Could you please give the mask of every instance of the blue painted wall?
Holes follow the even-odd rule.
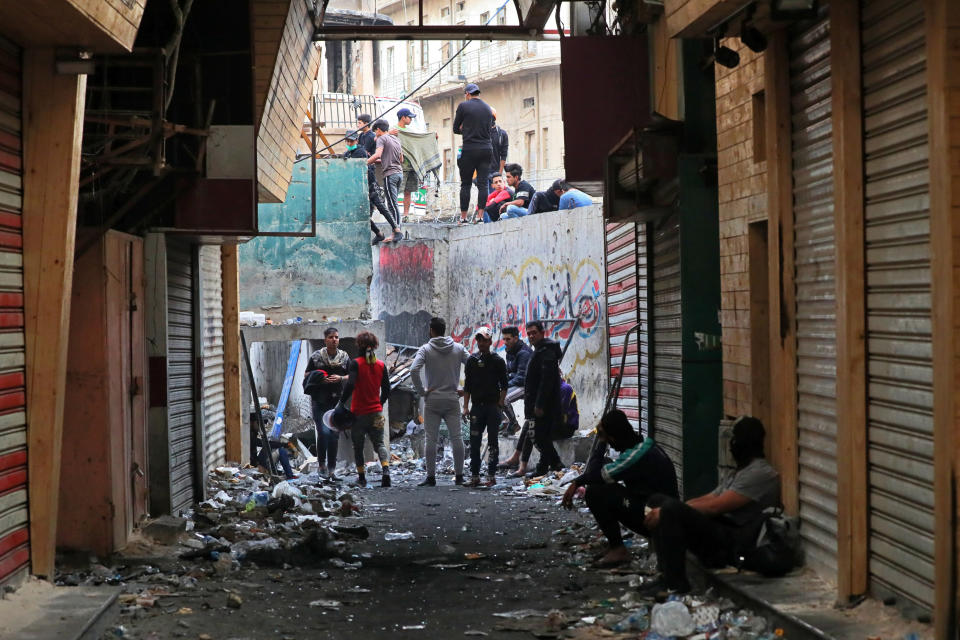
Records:
[[[317,160],[317,232],[314,238],[258,237],[239,247],[239,309],[263,312],[276,321],[295,316],[317,319],[324,317],[358,317],[369,309],[369,280],[373,274],[369,222],[369,205],[365,162],[359,159]],[[309,231],[311,218],[310,161],[295,164],[291,185],[284,203],[258,205],[260,231]]]

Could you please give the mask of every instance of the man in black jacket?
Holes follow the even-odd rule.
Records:
[[[324,348],[315,351],[310,355],[305,372],[320,370],[327,374],[310,394],[312,402],[312,411],[317,431],[317,457],[320,475],[328,475],[334,479],[337,462],[339,433],[327,428],[322,421],[323,414],[333,408],[339,403],[348,372],[349,356],[345,351],[339,349],[339,337],[338,328],[328,327],[324,332]]]
[[[480,88],[475,84],[471,83],[465,86],[465,101],[459,104],[456,110],[453,125],[453,134],[462,136],[461,154],[458,163],[461,181],[460,196],[460,223],[468,223],[467,211],[470,201],[471,189],[474,173],[480,178],[478,182],[477,219],[480,220],[480,212],[486,203],[488,193],[487,181],[482,178],[489,176],[492,150],[491,135],[493,120],[492,110],[480,97]]]
[[[573,507],[573,499],[579,487],[586,487],[585,498],[587,505],[609,543],[609,552],[596,563],[596,567],[612,567],[629,561],[630,553],[624,545],[620,528],[620,524],[649,538],[649,532],[644,524],[645,507],[651,495],[660,494],[675,498],[679,496],[675,470],[672,462],[665,452],[650,438],[644,438],[635,431],[623,411],[614,409],[603,416],[597,430],[597,436],[601,446],[595,447],[583,474],[573,480],[562,499],[562,505],[569,510]],[[621,452],[617,460],[604,464],[606,444]]]
[[[470,356],[465,367],[465,381],[463,389],[463,414],[470,422],[471,481],[465,486],[474,487],[480,486],[481,446],[483,432],[487,431],[488,441],[488,471],[485,486],[495,486],[495,472],[499,458],[498,433],[507,391],[507,372],[506,365],[501,357],[490,350],[492,343],[492,333],[488,327],[480,327],[475,334],[478,351]]]
[[[525,383],[525,394],[524,398],[525,418],[534,422],[534,443],[540,454],[534,475],[544,475],[547,471],[563,469],[562,463],[553,443],[553,431],[560,418],[560,374],[559,363],[562,353],[560,345],[553,340],[545,337],[544,326],[541,321],[537,320],[526,323],[527,336],[534,348],[534,353],[529,363]]]
[[[369,197],[372,215],[374,208],[382,215],[393,230],[399,228],[385,205],[376,187],[375,170],[374,165],[367,165],[367,176]],[[370,155],[360,140],[360,136],[357,131],[350,131],[344,136],[349,149],[343,154],[343,158],[359,158],[366,159]],[[374,245],[384,240],[384,236],[371,218],[370,225],[375,237],[372,243]],[[370,131],[370,137],[374,137]]]
[[[507,404],[505,406],[505,412],[510,422],[509,427],[511,433],[519,432],[515,451],[510,458],[497,467],[501,469],[517,469],[513,477],[519,477],[525,474],[527,463],[532,452],[532,439],[527,420],[522,427],[517,421],[511,403],[523,397],[523,390],[528,366],[534,351],[519,337],[519,331],[517,327],[508,326],[502,328],[502,332],[506,355],[508,382]]]

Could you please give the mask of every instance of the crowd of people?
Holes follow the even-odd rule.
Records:
[[[598,568],[611,568],[630,561],[630,552],[624,543],[622,526],[650,539],[657,556],[661,578],[643,588],[653,595],[688,592],[685,554],[689,550],[708,566],[739,564],[752,552],[767,510],[780,504],[780,478],[764,456],[765,428],[757,418],[741,417],[733,424],[730,448],[737,470],[711,492],[682,502],[673,462],[655,439],[635,430],[624,412],[614,408],[603,415],[597,427],[595,443],[582,473],[570,483],[560,503],[570,509],[581,495],[609,546],[594,564]],[[436,463],[441,421],[447,424],[454,461],[454,484],[472,487],[496,485],[496,471],[512,471],[510,477],[539,476],[565,468],[553,442],[573,435],[580,425],[575,392],[561,375],[561,345],[546,336],[542,321],[525,324],[529,345],[521,339],[519,327],[502,327],[506,359],[493,350],[493,333],[482,326],[474,334],[477,349],[473,354],[446,334],[446,322],[436,316],[429,321],[429,341],[418,350],[411,366],[411,382],[422,399],[426,442],[426,476],[418,487],[437,486]],[[391,487],[389,454],[384,445],[384,404],[391,393],[387,366],[375,356],[379,341],[370,331],[355,337],[360,355],[352,359],[339,348],[338,330],[327,328],[324,347],[310,354],[303,389],[313,398],[313,415],[318,427],[317,456],[322,476],[334,477],[339,433],[350,430],[359,487],[367,486],[363,445],[370,440],[382,467],[381,486]],[[516,424],[508,399],[523,397],[524,419],[512,457],[500,464],[498,440],[503,425]],[[469,422],[470,478],[466,480],[464,441],[458,429],[462,419]],[[485,433],[488,442],[484,482],[481,443]],[[540,452],[535,470],[526,472],[534,447]],[[620,453],[613,461],[606,455],[610,448]]]
[[[524,169],[520,164],[507,162],[509,139],[507,132],[497,125],[496,111],[481,99],[479,86],[473,83],[465,86],[465,100],[458,105],[453,123],[453,132],[463,138],[457,161],[461,183],[459,197],[459,224],[490,222],[552,211],[563,211],[592,204],[592,197],[570,186],[564,179],[555,179],[546,190],[538,191],[523,177]],[[384,118],[373,121],[369,114],[358,115],[357,128],[346,133],[347,150],[342,157],[366,159],[368,167],[368,185],[371,213],[378,212],[386,220],[391,232],[385,236],[371,218],[372,244],[396,242],[403,238],[401,223],[408,218],[413,195],[421,188],[423,170],[415,158],[406,157],[398,136],[401,131],[405,133],[405,144],[415,147],[417,136],[406,131],[417,114],[403,107],[397,112],[398,124],[393,129]],[[477,204],[472,215],[468,212],[473,185],[478,189]],[[398,196],[403,192],[403,212],[399,211]]]

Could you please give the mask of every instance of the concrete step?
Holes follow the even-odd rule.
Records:
[[[117,599],[121,589],[113,587],[58,587],[50,593],[48,600],[43,606],[44,616],[16,633],[16,637],[20,640],[99,640],[115,617],[118,609]]]

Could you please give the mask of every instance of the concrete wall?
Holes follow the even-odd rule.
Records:
[[[583,325],[577,332],[562,365],[579,397],[582,426],[592,426],[600,414],[607,389],[607,364],[603,264],[603,225],[599,207],[588,207],[568,213],[550,213],[497,223],[457,228],[431,228],[421,224],[407,227],[414,239],[393,247],[382,247],[375,254],[375,270],[371,297],[374,317],[383,320],[388,341],[416,345],[425,341],[429,316],[443,315],[453,338],[474,350],[473,332],[480,326],[492,327],[501,350],[501,326],[522,325],[529,319],[571,319],[582,313]],[[571,325],[548,325],[549,336],[563,343],[571,336]]]
[[[273,321],[300,316],[305,320],[340,317],[359,318],[367,315],[369,306],[368,287],[372,271],[370,258],[369,203],[364,163],[360,159],[317,160],[317,232],[314,238],[260,236],[239,247],[240,309],[266,313]],[[311,218],[310,162],[297,163],[286,202],[282,204],[261,204],[258,209],[260,229],[266,231],[309,231]]]

